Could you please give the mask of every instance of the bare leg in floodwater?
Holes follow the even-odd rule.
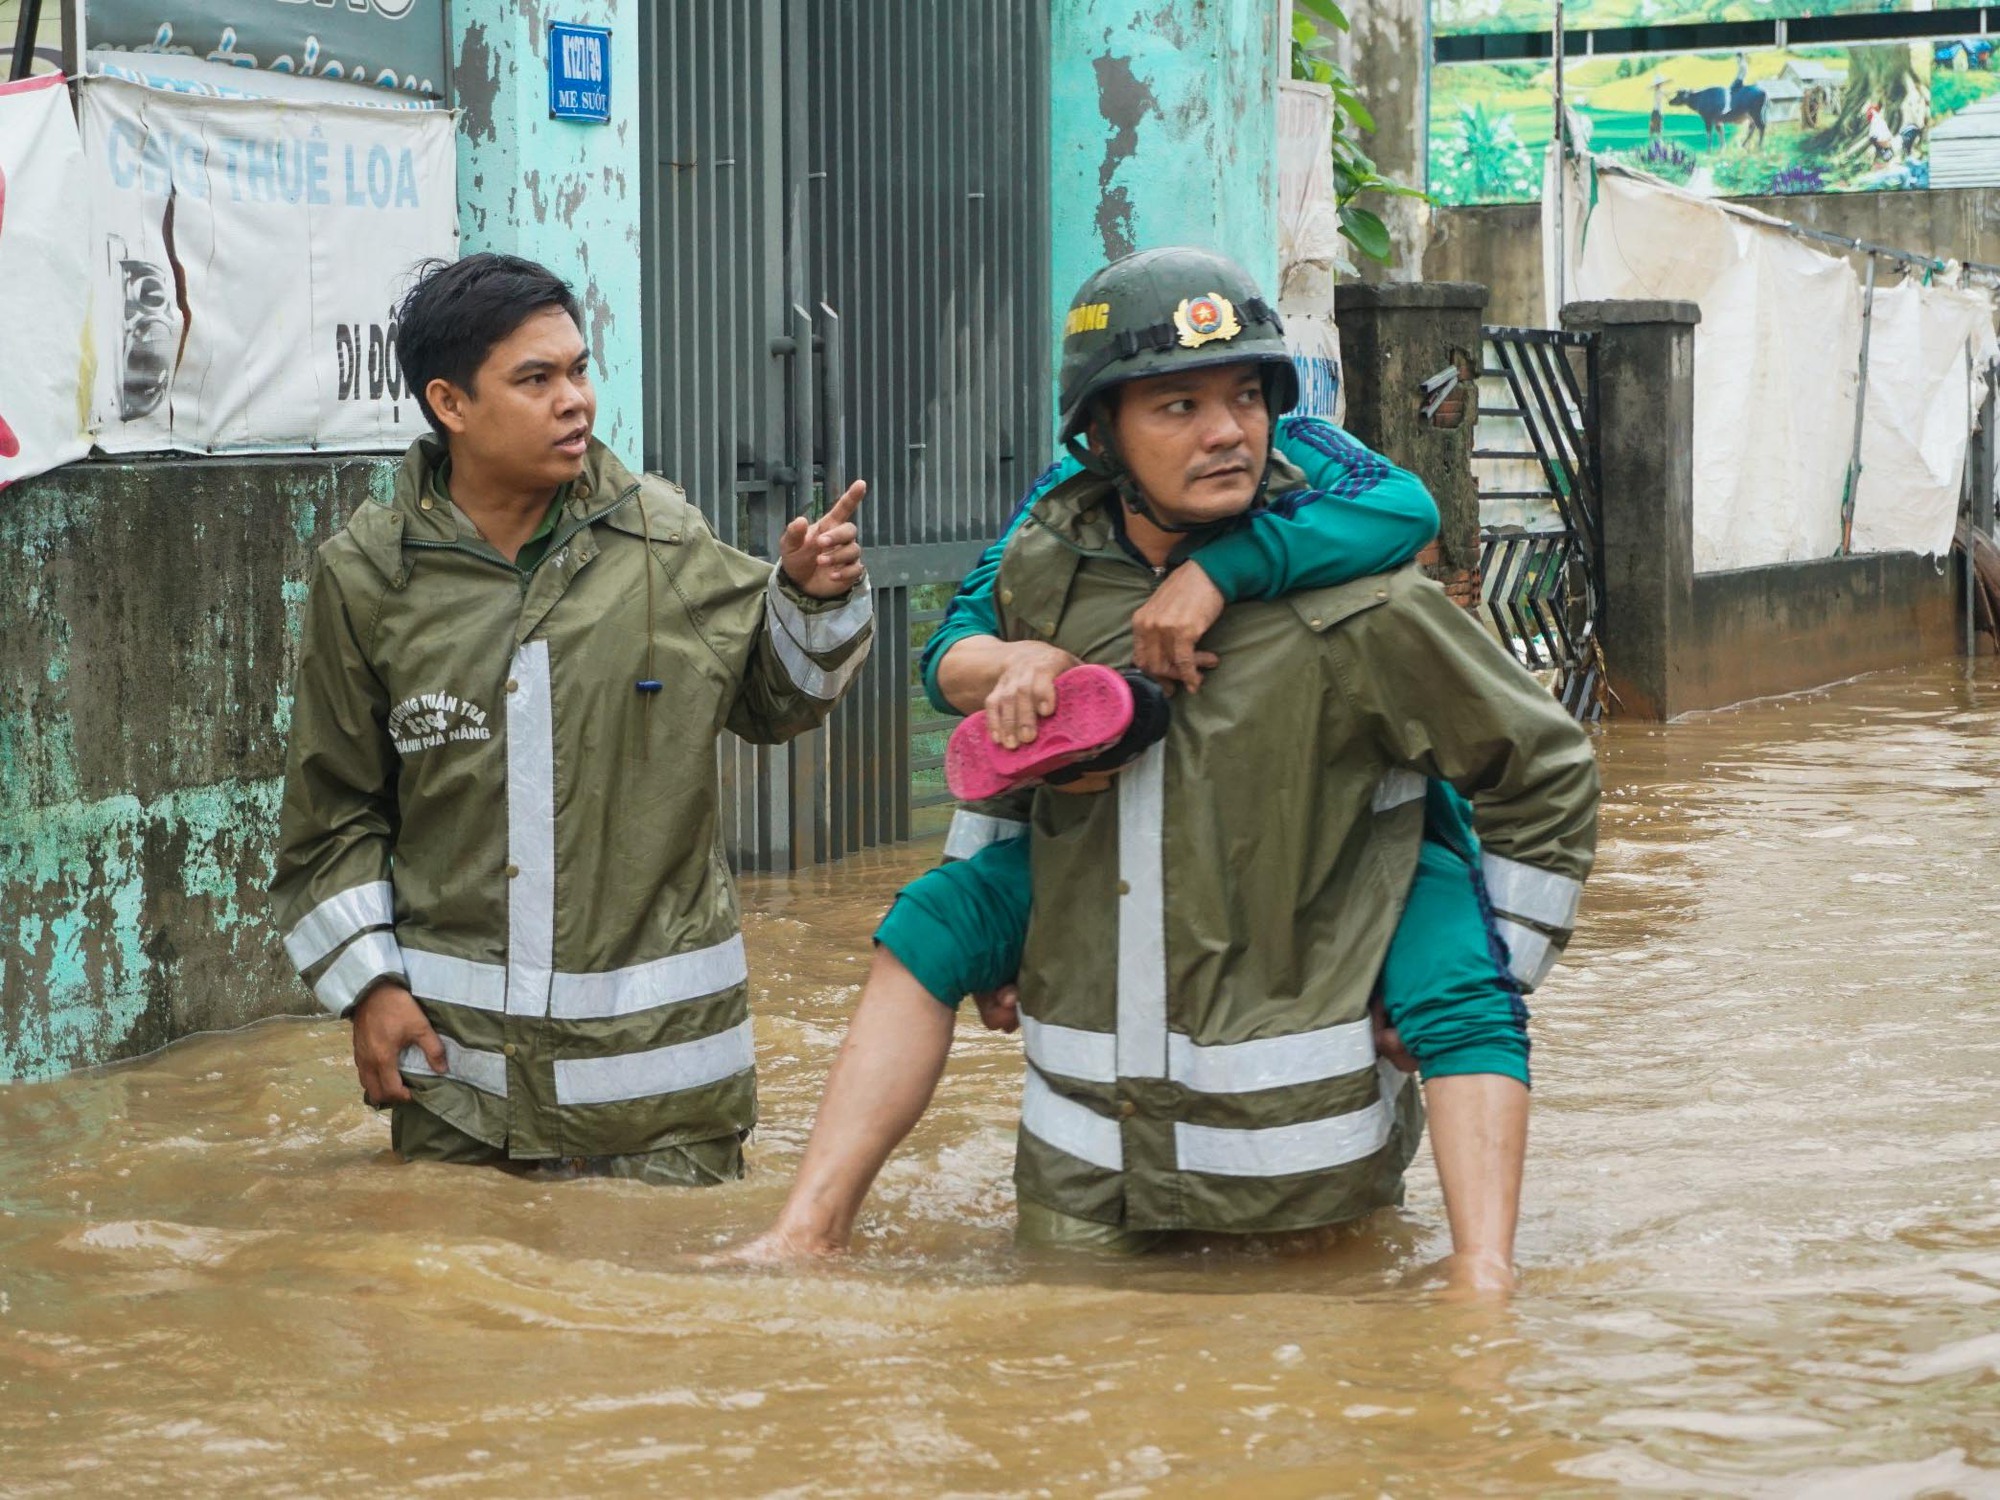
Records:
[[[846,1037],[832,1066],[814,1129],[791,1192],[773,1227],[729,1255],[749,1264],[835,1256],[847,1250],[859,1211],[880,1169],[927,1109],[949,1055],[956,1014],[936,1000],[886,948],[878,947]],[[1517,1081],[1497,1075],[1477,1074],[1435,1079],[1424,1086],[1432,1142],[1454,1243],[1450,1274],[1453,1290],[1469,1295],[1504,1294],[1513,1287],[1512,1255],[1526,1145],[1529,1091]],[[1002,998],[985,1008],[989,1026],[1012,1031],[1012,1000]],[[1401,1051],[1392,1033],[1379,1038],[1386,1056]]]
[[[812,1135],[787,1202],[772,1228],[732,1253],[731,1258],[756,1264],[844,1253],[860,1208],[881,1167],[927,1109],[949,1054],[957,1012],[937,1001],[886,948],[877,947],[862,995],[831,1070]]]

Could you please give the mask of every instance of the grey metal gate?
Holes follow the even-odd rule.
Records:
[[[1001,525],[1042,462],[1050,428],[1046,268],[1047,6],[1026,0],[659,0],[642,12],[642,124],[652,165],[645,188],[647,467],[678,479],[727,542],[768,557],[789,517],[821,508],[856,476],[872,486],[862,517],[878,614],[874,653],[826,730],[777,751],[731,743],[723,751],[727,837],[742,867],[787,869],[910,835],[912,588],[955,582]]]
[[[1480,432],[1473,452],[1482,508],[1482,596],[1495,628],[1529,669],[1553,671],[1552,690],[1576,718],[1594,722],[1603,709],[1604,677],[1597,628],[1601,615],[1602,561],[1597,447],[1596,338],[1588,332],[1486,327],[1483,381],[1503,381],[1507,402],[1480,401]],[[1523,522],[1495,524],[1495,514],[1505,507],[1522,513]]]

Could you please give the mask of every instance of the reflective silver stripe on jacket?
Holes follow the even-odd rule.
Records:
[[[612,971],[552,974],[547,1015],[560,1019],[611,1019],[667,1004],[702,998],[729,990],[747,980],[747,966],[741,934],[722,943]],[[410,988],[418,998],[493,1012],[506,1012],[507,968],[407,947],[403,949]]]
[[[1559,952],[1547,935],[1506,918],[1499,918],[1495,925],[1510,954],[1510,971],[1526,990],[1532,990],[1541,983],[1553,967]]]
[[[1236,1043],[1201,1046],[1178,1032],[1169,1035],[1169,1078],[1198,1092],[1230,1094],[1323,1081],[1362,1071],[1376,1062],[1371,1021],[1364,1019],[1315,1030]]]
[[[732,1029],[693,1041],[644,1051],[593,1059],[558,1059],[553,1065],[557,1104],[565,1106],[601,1104],[679,1092],[716,1083],[751,1069],[755,1063],[752,1023],[748,1018]]]
[[[404,958],[394,936],[389,932],[378,930],[369,932],[354,940],[315,985],[315,996],[326,1009],[337,1015],[356,1003],[364,989],[374,981],[386,977],[404,977]]]
[[[1120,893],[1117,899],[1118,983],[1116,1002],[1118,1074],[1126,1078],[1161,1078],[1167,1071],[1167,1001],[1163,856],[1165,743],[1157,743],[1117,777]]]
[[[1020,1019],[1027,1059],[1042,1072],[1089,1082],[1115,1083],[1117,1075],[1117,1039],[1114,1033],[1093,1031],[1051,1024],[1023,1015]]]
[[[549,647],[545,640],[525,643],[516,653],[506,700],[508,857],[509,864],[508,911],[507,1014],[541,1016],[547,1013],[553,954],[555,837],[553,723]]]
[[[1371,1023],[1365,1019],[1310,1031],[1237,1043],[1200,1045],[1177,1031],[1168,1034],[1168,1078],[1200,1093],[1231,1094],[1331,1080],[1365,1070],[1376,1063]],[[1057,1025],[1022,1016],[1022,1030],[1028,1060],[1044,1073],[1108,1085],[1118,1080],[1116,1035]]]
[[[809,653],[821,655],[837,650],[853,639],[873,619],[872,588],[865,574],[848,599],[837,609],[810,614],[799,608],[795,601],[784,595],[779,583],[780,570],[775,567],[769,587],[774,595],[774,609],[786,633]]]
[[[501,965],[478,962],[405,946],[403,950],[406,977],[412,994],[422,1000],[446,1003],[489,1012],[505,1013],[508,969]]]
[[[1376,787],[1372,799],[1372,810],[1378,814],[1425,796],[1428,781],[1421,773],[1405,768],[1396,768],[1386,773]]]
[[[661,958],[618,970],[595,973],[555,973],[551,984],[548,1015],[561,1019],[610,1019],[673,1003],[708,997],[728,990],[747,981],[747,963],[741,934],[718,944]]]
[[[508,1094],[506,1058],[500,1053],[466,1048],[450,1037],[439,1036],[447,1057],[447,1076],[489,1094],[504,1098]],[[438,1078],[421,1048],[411,1044],[398,1055],[399,1071],[416,1079]]]
[[[811,618],[783,593],[779,585],[779,570],[775,565],[766,592],[767,628],[781,666],[796,687],[809,696],[824,702],[837,699],[868,657],[869,645],[861,646],[835,669],[823,669],[811,660],[801,643],[808,635]],[[857,601],[867,606],[860,623],[872,617],[872,598],[865,586]]]
[[[364,930],[394,926],[393,887],[388,881],[377,881],[349,888],[325,899],[299,920],[283,940],[288,956],[297,971],[302,973]]]
[[[1057,1150],[1105,1170],[1122,1171],[1122,1141],[1118,1122],[1100,1115],[1090,1109],[1053,1091],[1032,1066],[1024,1070],[1025,1078],[1021,1114],[1021,1128]]]
[[[960,809],[954,813],[942,854],[946,859],[967,859],[988,845],[1025,837],[1029,831],[1028,823]]]
[[[1234,1177],[1276,1177],[1331,1169],[1369,1157],[1387,1144],[1394,1120],[1394,1101],[1402,1086],[1402,1075],[1384,1063],[1380,1065],[1380,1096],[1363,1109],[1323,1119],[1265,1128],[1234,1129],[1175,1123],[1176,1164],[1179,1170]]]
[[[1406,1079],[1387,1062],[1378,1063],[1379,1097],[1360,1110],[1320,1120],[1266,1128],[1236,1129],[1175,1123],[1176,1170],[1223,1176],[1272,1177],[1327,1170],[1366,1158],[1386,1146],[1394,1120],[1394,1105]],[[1021,1122],[1023,1129],[1052,1148],[1104,1170],[1122,1171],[1122,1140],[1119,1123],[1057,1093],[1030,1067],[1025,1072]]]
[[[1487,852],[1481,860],[1482,875],[1493,906],[1497,912],[1567,934],[1575,925],[1583,887],[1581,881]]]

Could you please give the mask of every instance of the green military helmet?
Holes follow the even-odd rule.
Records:
[[[1060,437],[1067,444],[1086,430],[1095,399],[1118,384],[1170,371],[1245,362],[1271,366],[1268,385],[1274,418],[1296,405],[1299,387],[1278,314],[1243,268],[1223,255],[1193,247],[1175,246],[1142,251],[1119,259],[1092,275],[1077,293],[1065,321],[1059,381]]]

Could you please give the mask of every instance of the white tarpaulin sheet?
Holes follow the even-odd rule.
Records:
[[[1352,270],[1341,235],[1330,145],[1333,120],[1331,90],[1327,85],[1287,80],[1280,85],[1278,149],[1279,171],[1279,307],[1286,324],[1287,344],[1300,376],[1299,412],[1339,421],[1342,415],[1339,341],[1335,318],[1335,289],[1340,269]]]
[[[1694,301],[1703,313],[1695,333],[1694,554],[1698,572],[1831,557],[1841,550],[1841,507],[1852,450],[1864,292],[1851,262],[1808,247],[1767,216],[1698,199],[1658,183],[1585,165],[1571,176],[1565,201],[1571,250],[1566,300],[1661,298]],[[1913,284],[1877,288],[1873,305],[1861,468],[1849,551],[1943,553],[1950,547],[1968,441],[1993,334],[1993,303],[1988,292]],[[1553,277],[1553,236],[1545,232],[1545,257]],[[1595,203],[1588,202],[1583,185],[1595,178]]]
[[[1331,315],[1336,273],[1347,259],[1340,226],[1331,150],[1333,108],[1330,87],[1303,81],[1284,81],[1280,86],[1278,119],[1280,302]]]
[[[274,100],[216,99],[157,91],[108,77],[84,84],[83,138],[94,207],[91,264],[95,285],[97,443],[108,452],[398,450],[425,425],[394,361],[392,308],[419,260],[456,254],[455,140],[451,115]]]
[[[51,75],[0,87],[0,352],[0,487],[84,456],[90,443],[84,369],[87,357],[89,205],[81,184],[82,151],[63,78]]]
[[[1569,299],[1665,299],[1694,301],[1702,311],[1694,338],[1694,564],[1697,571],[1714,571],[1833,556],[1841,547],[1841,507],[1852,437],[1860,334],[1861,289],[1848,262],[1811,249],[1774,228],[1685,193],[1610,173],[1599,173]]]
[[[1988,293],[1924,285],[1913,281],[1876,290],[1870,319],[1868,384],[1864,421],[1861,476],[1855,500],[1851,548],[1855,553],[1900,550],[1943,556],[1952,546],[1970,431],[1983,395],[1983,374],[1994,339],[1993,308]]]

